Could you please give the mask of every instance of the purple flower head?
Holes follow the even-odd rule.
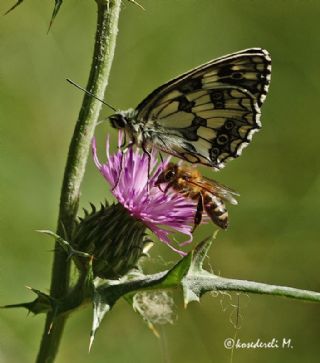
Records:
[[[135,152],[131,146],[125,154],[119,149],[117,153],[110,155],[109,150],[109,135],[106,142],[106,150],[107,162],[102,165],[98,159],[95,138],[93,141],[92,146],[94,161],[101,173],[110,185],[113,194],[117,199],[127,210],[131,216],[143,222],[145,226],[152,230],[159,239],[168,245],[175,251],[183,255],[186,254],[170,245],[169,235],[176,231],[180,232],[189,236],[189,240],[183,243],[183,245],[192,241],[192,235],[191,233],[195,210],[195,203],[170,190],[165,193],[157,186],[154,185],[159,175],[169,160],[169,158],[163,163],[159,164],[154,153],[151,154],[150,165],[150,175],[148,181],[148,168],[149,158],[146,153],[135,150]],[[118,145],[121,146],[122,134],[119,133]]]

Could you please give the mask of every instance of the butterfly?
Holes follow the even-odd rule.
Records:
[[[239,156],[252,139],[253,134],[261,128],[260,117],[260,109],[267,95],[271,77],[271,58],[266,50],[259,48],[250,48],[212,60],[189,71],[166,83],[155,90],[140,103],[136,108],[117,112],[109,117],[112,126],[117,129],[124,130],[130,141],[130,145],[136,144],[149,154],[152,147],[189,162],[205,165],[218,169],[222,168],[226,162]]]

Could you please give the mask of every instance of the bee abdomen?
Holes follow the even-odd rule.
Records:
[[[205,196],[204,194],[204,207],[208,215],[214,223],[220,227],[220,228],[225,229],[228,227],[228,212],[223,201],[219,198],[213,195],[206,194]]]

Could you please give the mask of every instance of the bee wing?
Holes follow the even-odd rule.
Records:
[[[199,163],[219,169],[228,161],[239,156],[244,148],[251,140],[253,134],[261,127],[260,120],[260,108],[265,99],[269,87],[271,71],[271,60],[267,51],[259,48],[252,48],[213,60],[190,71],[172,80],[158,88],[137,106],[137,120],[143,123],[144,129],[151,137],[150,142],[159,149],[193,163]]]
[[[234,205],[237,205],[238,203],[234,196],[239,196],[240,194],[228,187],[212,179],[207,179],[209,178],[202,177],[202,180],[191,181],[187,181],[197,186],[218,197],[225,201],[226,201]]]

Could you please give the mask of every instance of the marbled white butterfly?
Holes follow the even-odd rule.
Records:
[[[149,152],[152,147],[192,163],[198,163],[220,169],[229,160],[238,157],[251,140],[254,133],[260,129],[260,108],[266,97],[271,77],[271,59],[267,51],[259,48],[250,48],[211,61],[179,76],[156,89],[134,109],[117,112],[109,117],[113,127],[124,130],[126,135],[130,138],[132,144],[142,147],[144,151]]]

